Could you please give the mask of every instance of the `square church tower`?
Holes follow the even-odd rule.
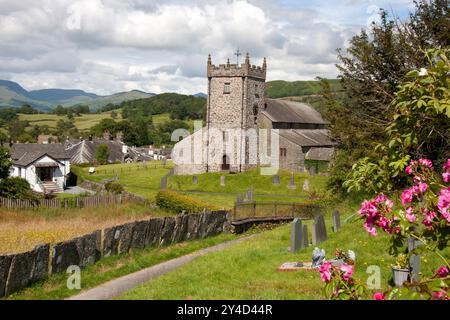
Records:
[[[229,59],[226,64],[221,64],[217,66],[212,64],[210,54],[208,58],[207,66],[208,88],[206,128],[208,136],[206,149],[206,172],[229,170],[239,172],[256,167],[259,163],[258,118],[264,107],[264,99],[266,72],[267,67],[265,57],[262,66],[251,65],[248,53],[243,64],[230,64]]]

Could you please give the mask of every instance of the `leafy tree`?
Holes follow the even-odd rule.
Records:
[[[112,111],[111,112],[111,117],[112,119],[116,119],[118,115],[117,114],[114,110]]]
[[[2,179],[0,182],[0,196],[5,198],[22,199],[33,199],[36,197],[32,193],[30,185],[25,179],[18,177],[9,177],[11,178]]]
[[[12,163],[10,157],[9,152],[6,148],[2,147],[0,147],[0,180],[2,180],[8,177],[9,175]]]
[[[444,47],[449,45],[448,29],[440,26],[448,26],[450,15],[448,1],[439,0],[433,1],[421,0],[415,2],[416,9],[407,21],[402,21],[395,17],[391,17],[385,10],[381,10],[381,23],[373,24],[367,32],[363,30],[351,39],[349,48],[344,52],[338,49],[338,57],[341,63],[337,65],[340,72],[342,91],[333,95],[329,85],[325,88],[324,101],[326,105],[326,117],[331,123],[330,130],[333,137],[339,144],[336,159],[331,171],[332,178],[330,182],[332,188],[341,190],[342,184],[346,179],[346,172],[350,171],[353,164],[361,158],[368,157],[377,157],[378,151],[374,149],[375,144],[384,143],[388,138],[385,129],[389,124],[395,112],[391,104],[398,85],[404,81],[407,73],[413,69],[418,69],[428,64],[427,59],[421,51],[435,47]]]
[[[110,153],[108,145],[104,144],[99,144],[96,150],[96,160],[98,164],[103,165],[108,163],[108,160]]]
[[[14,120],[8,123],[8,129],[11,139],[14,141],[18,140],[18,137],[24,134],[25,134],[25,128],[28,127],[29,123],[28,121]]]
[[[34,109],[31,105],[27,104],[23,104],[18,110],[18,113],[25,114],[34,114],[38,112],[38,111]]]
[[[53,113],[60,116],[65,115],[67,113],[67,109],[60,105],[58,105],[55,109],[54,107]]]

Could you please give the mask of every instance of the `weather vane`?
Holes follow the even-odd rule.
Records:
[[[239,50],[239,47],[234,55],[236,55],[237,59],[237,63],[239,66],[239,56],[243,55],[242,54]]]

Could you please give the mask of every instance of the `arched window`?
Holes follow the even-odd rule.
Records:
[[[258,116],[258,105],[256,102],[253,106],[253,107],[254,123],[257,124]]]

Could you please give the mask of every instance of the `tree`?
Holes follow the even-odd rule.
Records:
[[[6,148],[0,147],[0,180],[7,178],[9,175],[12,163],[10,157],[9,152]]]
[[[104,144],[101,144],[97,147],[96,152],[96,160],[98,164],[103,165],[108,163],[108,160],[110,153],[108,145]]]
[[[112,119],[116,119],[117,118],[117,114],[114,110],[112,111],[111,112],[111,117]]]
[[[54,114],[61,116],[66,114],[67,113],[67,109],[60,105],[58,105],[53,111]]]
[[[346,179],[346,172],[350,171],[353,164],[361,158],[368,157],[376,157],[378,152],[374,148],[375,144],[383,143],[388,139],[385,130],[394,113],[391,103],[394,98],[398,85],[405,80],[406,74],[413,69],[419,69],[427,64],[427,60],[422,52],[433,47],[444,47],[449,45],[448,28],[440,28],[449,25],[450,12],[448,2],[444,0],[429,1],[425,0],[415,1],[416,9],[408,21],[402,21],[395,17],[393,18],[383,9],[380,13],[382,21],[378,24],[373,24],[367,32],[363,30],[351,39],[349,48],[344,52],[338,49],[338,57],[341,63],[337,65],[343,90],[337,94],[330,94],[330,90],[325,86],[324,100],[327,107],[325,116],[331,122],[330,129],[331,135],[339,144],[335,164],[332,169],[330,182],[332,188],[342,190],[342,184]]]

